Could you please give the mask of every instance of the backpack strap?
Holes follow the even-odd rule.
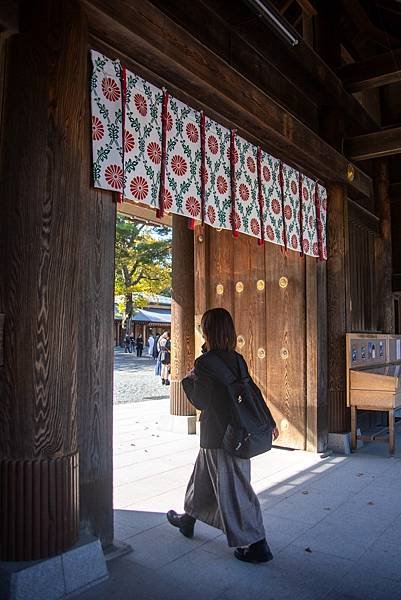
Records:
[[[237,353],[236,357],[239,370],[239,374],[229,367],[223,359],[212,351],[207,354],[207,366],[210,370],[213,376],[222,383],[227,386],[239,380],[239,379],[248,378],[248,374],[245,368],[243,359],[242,361]]]

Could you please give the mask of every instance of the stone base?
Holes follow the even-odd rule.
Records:
[[[159,418],[159,422],[158,429],[162,431],[167,431],[175,433],[196,434],[196,415],[192,416],[187,416],[167,415]]]
[[[82,533],[77,544],[63,554],[47,559],[38,561],[12,562],[0,561],[0,600],[60,600],[69,596],[83,591],[107,579],[108,573],[100,541],[95,537]]]
[[[327,449],[335,453],[340,454],[351,455],[351,432],[345,433],[328,433],[328,440]],[[363,441],[357,439],[357,448],[363,447]],[[357,432],[358,437],[362,434],[359,428]]]

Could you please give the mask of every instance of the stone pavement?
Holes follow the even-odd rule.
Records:
[[[115,351],[114,376],[114,404],[141,402],[147,400],[156,400],[165,399],[169,397],[168,389],[162,386],[160,377],[154,375],[155,360],[147,355],[147,348],[144,349],[143,356],[139,358],[135,354],[126,353],[118,347]]]
[[[388,458],[386,445],[368,445],[350,457],[332,455],[325,458],[305,452],[276,449],[252,461],[253,484],[259,495],[268,539],[275,557],[272,562],[262,565],[248,565],[235,560],[221,532],[197,522],[194,539],[188,540],[166,522],[165,512],[170,508],[182,510],[184,492],[198,449],[199,437],[160,431],[158,425],[160,415],[168,413],[168,400],[115,405],[115,538],[131,544],[133,552],[109,562],[110,579],[80,595],[79,600],[241,600],[248,598],[267,600],[401,600],[401,434],[397,438],[398,448],[396,457]]]

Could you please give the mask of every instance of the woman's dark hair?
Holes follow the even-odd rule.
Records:
[[[223,350],[230,351],[235,350],[237,342],[237,337],[233,320],[229,312],[222,308],[215,308],[207,311],[203,314],[201,322],[201,327],[207,342],[208,348],[211,350]]]

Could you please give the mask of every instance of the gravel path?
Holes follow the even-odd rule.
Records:
[[[169,389],[162,386],[160,377],[154,375],[154,367],[155,363],[154,359],[144,355],[140,359],[133,354],[126,353],[118,348],[115,352],[114,379],[114,404],[121,404],[146,401],[151,400],[159,400],[169,398]]]

